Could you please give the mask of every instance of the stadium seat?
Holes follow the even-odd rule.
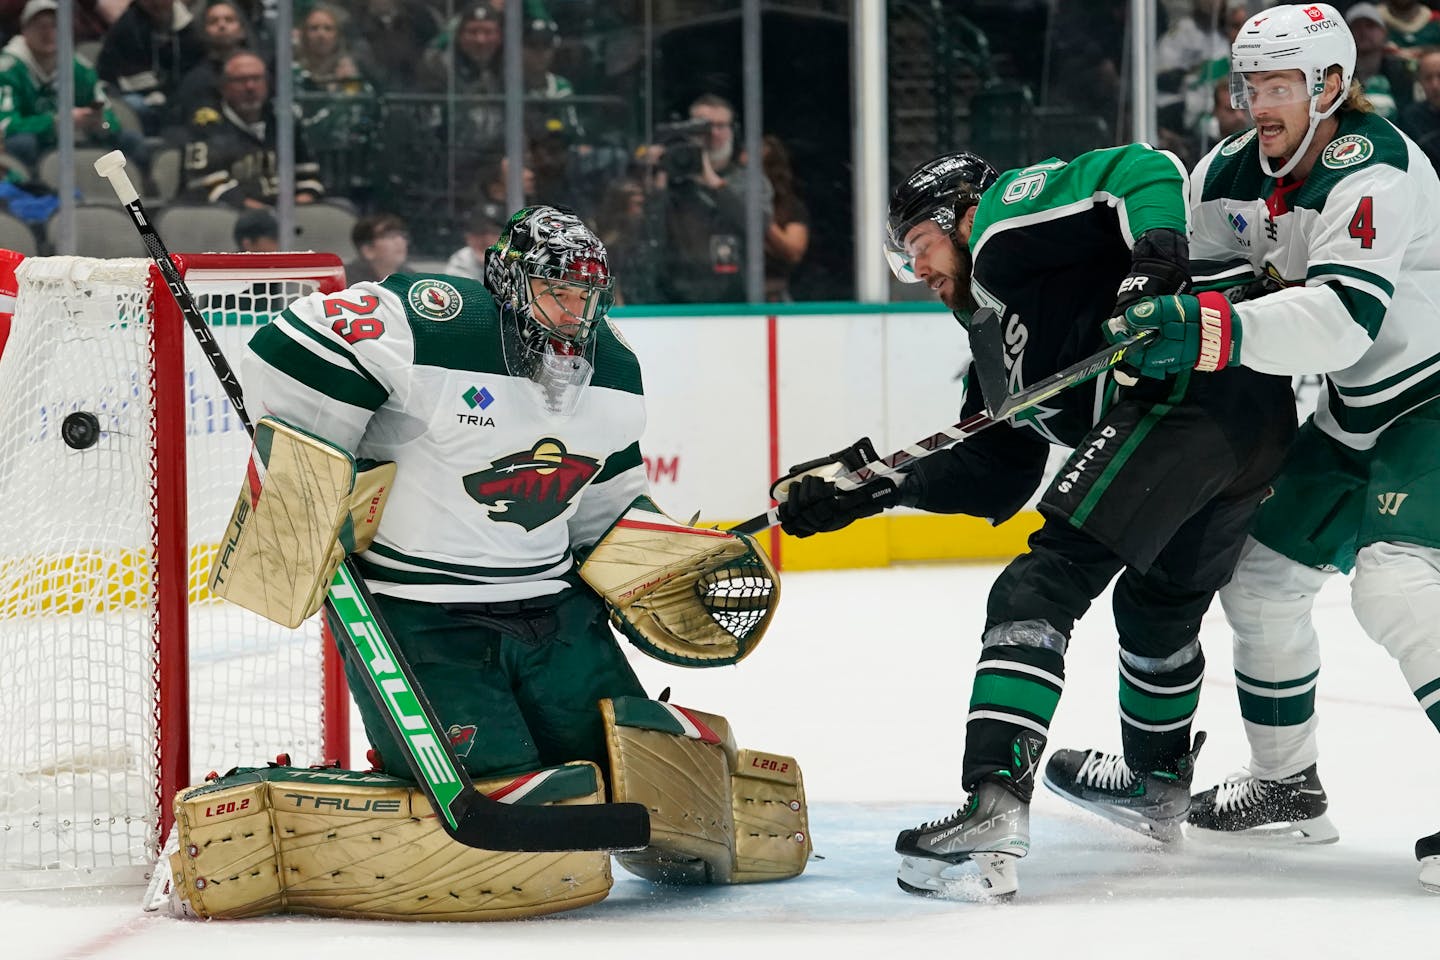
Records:
[[[148,255],[129,215],[115,203],[105,204],[80,204],[75,209],[75,255],[100,258],[143,257]],[[46,223],[46,239],[52,248],[57,248],[59,210]]]
[[[234,228],[239,212],[228,206],[217,204],[213,205],[171,205],[157,216],[157,229],[167,248],[174,252],[232,252],[237,249],[234,239]]]
[[[32,257],[38,253],[38,245],[34,234],[26,223],[8,213],[0,212],[0,248],[15,251]]]
[[[357,219],[354,213],[341,207],[327,203],[300,205],[295,206],[295,223],[300,233],[293,244],[299,249],[338,254],[343,260],[355,256],[350,234]]]

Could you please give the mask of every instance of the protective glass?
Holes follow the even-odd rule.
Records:
[[[1267,77],[1253,82],[1250,74],[1232,73],[1230,79],[1231,102],[1234,109],[1252,111],[1258,108],[1289,105],[1308,102],[1312,96],[1309,87],[1304,78],[1287,76],[1279,77]]]

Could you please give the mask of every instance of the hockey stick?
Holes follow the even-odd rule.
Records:
[[[961,441],[997,423],[1033,408],[1057,393],[1091,379],[1121,362],[1130,348],[1147,337],[1150,331],[1145,331],[1108,347],[1013,395],[1006,395],[1007,384],[982,377],[981,388],[985,396],[1006,396],[995,412],[978,412],[927,437],[912,443],[884,458],[867,463],[855,470],[830,478],[841,491],[851,491],[878,477],[898,477],[900,467]],[[778,507],[772,507],[766,512],[729,528],[730,532],[754,535],[778,523]],[[991,322],[991,329],[999,329],[994,312],[982,307],[972,318],[972,346],[975,324]]]
[[[346,629],[335,638],[348,659],[359,665],[367,692],[380,708],[392,737],[404,748],[407,764],[447,833],[461,844],[486,850],[543,852],[594,849],[631,849],[645,846],[649,839],[649,817],[644,805],[630,803],[562,806],[525,806],[505,804],[481,794],[455,756],[433,710],[371,598],[353,558],[346,558],[337,572],[326,600],[327,614]],[[207,325],[165,245],[152,224],[124,168],[126,161],[121,151],[112,151],[94,162],[97,173],[109,180],[232,404],[247,433],[254,434],[238,380]]]

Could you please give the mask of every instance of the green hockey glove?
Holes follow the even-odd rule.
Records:
[[[1198,294],[1147,298],[1128,307],[1120,317],[1113,318],[1105,325],[1105,333],[1110,342],[1117,342],[1141,331],[1153,331],[1153,336],[1134,349],[1134,355],[1128,362],[1147,377],[1162,378],[1190,369],[1212,373],[1239,361],[1241,338],[1241,317],[1224,296],[1215,291]]]

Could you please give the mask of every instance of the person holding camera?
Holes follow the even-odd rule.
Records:
[[[659,144],[646,150],[647,159],[657,164],[652,174],[652,188],[663,193],[650,207],[659,211],[658,235],[664,238],[658,249],[663,258],[657,284],[659,297],[666,302],[729,302],[745,300],[744,249],[746,198],[745,167],[735,155],[734,107],[722,97],[707,93],[696,99],[689,107],[690,121],[657,126]],[[765,224],[771,222],[774,189],[764,180],[761,208]]]

